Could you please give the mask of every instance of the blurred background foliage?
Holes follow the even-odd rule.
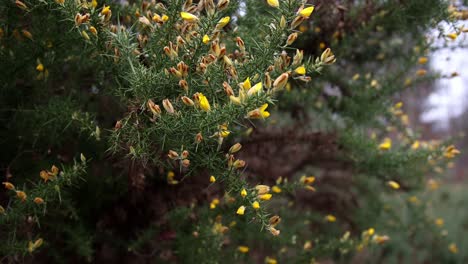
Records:
[[[0,196],[0,262],[53,263],[89,262],[94,263],[303,263],[466,263],[468,216],[462,208],[467,200],[463,183],[453,184],[453,179],[463,179],[463,153],[458,164],[453,163],[458,150],[449,146],[455,142],[462,153],[466,145],[460,132],[466,131],[466,122],[449,136],[419,122],[424,98],[436,88],[437,80],[456,78],[460,74],[435,72],[430,67],[431,54],[442,48],[454,47],[454,39],[464,40],[465,29],[459,25],[468,17],[465,1],[421,0],[307,1],[316,8],[310,18],[297,27],[298,38],[291,47],[280,43],[288,37],[278,29],[283,15],[291,22],[302,1],[279,0],[279,10],[268,5],[276,1],[231,0],[227,9],[211,17],[202,10],[199,37],[216,25],[218,15],[231,15],[231,20],[221,32],[231,59],[242,60],[235,38],[241,35],[252,61],[237,68],[239,76],[260,80],[268,66],[287,56],[292,60],[298,49],[303,51],[307,74],[312,79],[291,78],[283,91],[249,99],[248,106],[268,102],[271,116],[260,122],[242,120],[246,109],[230,104],[222,89],[226,68],[214,64],[207,74],[218,90],[211,89],[197,76],[189,82],[210,99],[213,109],[208,118],[200,111],[191,112],[190,120],[164,114],[155,125],[148,120],[147,99],[180,98],[180,86],[163,70],[176,65],[161,50],[177,37],[176,22],[183,7],[209,5],[210,1],[40,1],[5,1],[0,4],[0,145],[0,168],[4,183],[13,182],[15,190],[3,184]],[[235,212],[244,202],[237,191],[248,183],[269,185],[274,198],[261,204],[261,214],[242,218]],[[235,142],[243,144],[238,156],[248,165],[233,176],[223,170],[224,156]],[[188,171],[166,158],[168,149],[180,152],[185,148],[190,148],[191,164]],[[219,125],[228,120],[231,134],[220,147],[210,135],[217,132],[213,119]],[[274,215],[281,215],[280,236],[272,236],[260,222]],[[193,73],[204,50],[193,45],[184,58]],[[149,30],[139,18],[147,16],[153,28],[164,24],[148,14],[148,10],[169,15],[168,25]],[[316,62],[327,48],[331,48],[337,59],[335,64],[325,68]],[[212,134],[203,134],[208,143],[194,146],[192,134],[204,129]],[[90,13],[90,22],[78,26],[75,15]],[[304,176],[314,176],[309,189],[304,189]],[[113,17],[108,22],[103,11],[109,5]],[[24,190],[30,200],[22,202],[17,190]],[[219,175],[218,181],[210,184],[209,175]],[[177,109],[185,109],[182,103],[173,103]],[[91,24],[95,26],[96,36],[90,30]]]

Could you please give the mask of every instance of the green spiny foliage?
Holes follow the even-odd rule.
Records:
[[[339,263],[360,262],[463,261],[452,241],[442,236],[430,213],[432,192],[439,184],[437,177],[459,152],[448,142],[423,142],[410,126],[401,104],[394,105],[395,96],[408,88],[426,84],[440,77],[421,70],[431,45],[425,34],[444,20],[455,23],[465,12],[438,0],[378,1],[325,4],[329,1],[314,1],[315,11],[307,1],[211,1],[129,1],[128,5],[110,1],[40,0],[0,4],[0,63],[2,142],[1,166],[6,176],[4,187],[17,186],[0,197],[3,212],[0,216],[2,244],[0,251],[10,263],[21,257],[55,262],[84,261],[91,262],[148,260],[152,262],[209,263],[302,263],[329,260]],[[77,153],[84,153],[90,160],[73,161]],[[39,173],[43,168],[63,164],[57,175],[57,168]],[[415,261],[412,256],[415,251],[421,252]]]

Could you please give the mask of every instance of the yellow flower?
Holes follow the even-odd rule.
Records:
[[[12,183],[8,182],[3,182],[2,184],[4,185],[6,189],[10,190],[14,190],[15,188],[15,187]]]
[[[161,18],[163,22],[167,22],[169,19],[169,17],[168,16],[164,14]]]
[[[303,246],[303,249],[306,250],[310,250],[312,247],[312,242],[309,240],[305,242]]]
[[[458,36],[458,34],[456,33],[452,33],[445,35],[452,40],[455,40]]]
[[[439,227],[442,227],[444,224],[444,220],[442,218],[438,218],[435,220],[435,224]]]
[[[219,20],[216,26],[216,29],[220,30],[221,29],[225,27],[230,21],[230,17],[228,16],[226,16]]]
[[[245,90],[249,90],[251,88],[251,84],[249,76],[242,84],[243,89]]]
[[[176,180],[174,180],[175,175],[173,171],[169,171],[167,174],[167,180],[168,184],[173,185],[178,184],[178,181]]]
[[[208,35],[204,35],[202,41],[204,44],[208,44],[210,41],[210,37]]]
[[[279,1],[277,0],[267,0],[268,5],[272,7],[277,8],[279,7]]]
[[[314,181],[315,183],[315,178],[314,176],[310,176],[308,177],[304,175],[300,178],[300,182],[307,185],[312,184]]]
[[[428,58],[426,57],[421,57],[419,58],[418,59],[418,63],[422,65],[422,64],[426,64],[428,62]]]
[[[223,138],[225,138],[229,136],[230,132],[231,131],[225,130],[221,130],[220,132],[220,136]]]
[[[411,145],[411,149],[415,150],[419,148],[420,144],[421,143],[417,140]]]
[[[271,199],[272,198],[272,194],[270,194],[266,193],[268,194],[259,195],[258,198],[262,200],[265,200],[266,201]]]
[[[193,22],[197,22],[199,20],[198,17],[190,13],[186,12],[180,12],[180,15],[183,20],[191,23]]]
[[[216,178],[214,176],[210,176],[209,180],[210,182],[211,183],[215,183],[216,182]]]
[[[306,69],[303,65],[298,67],[293,71],[296,73],[300,75],[305,75],[306,73]]]
[[[36,66],[36,70],[40,72],[43,72],[44,70],[44,65],[41,63],[40,63]]]
[[[245,206],[241,206],[237,209],[236,214],[240,215],[244,215],[246,207]]]
[[[408,198],[408,201],[414,204],[419,205],[421,203],[419,199],[417,198],[419,197],[413,196],[412,196]]]
[[[381,144],[379,144],[378,148],[381,150],[389,150],[391,148],[392,144],[392,140],[389,138],[385,138]]]
[[[260,205],[258,201],[254,201],[252,204],[252,207],[256,210],[260,208]]]
[[[247,195],[247,193],[246,189],[242,189],[240,193],[240,194],[244,199]]]
[[[96,8],[98,4],[96,0],[92,0],[91,4],[93,8]],[[64,0],[62,2],[63,5]]]
[[[211,108],[208,100],[202,93],[198,93],[199,101],[200,108],[205,111],[210,111]]]
[[[219,203],[220,202],[219,199],[215,198],[215,200],[214,198],[210,204],[210,209],[215,209],[216,207]]]
[[[387,185],[393,189],[395,189],[395,190],[400,188],[400,187],[399,183],[398,183],[394,181],[389,181],[388,180]]]
[[[314,6],[310,6],[310,7],[305,8],[300,11],[299,14],[301,17],[305,18],[309,18],[312,13],[314,10]]]
[[[336,61],[335,55],[333,53],[329,47],[322,52],[320,59],[321,62],[328,65],[335,63]]]
[[[252,96],[254,94],[258,94],[262,91],[263,87],[262,82],[260,82],[256,84],[248,90],[247,94],[248,96]]]
[[[101,13],[102,15],[106,16],[110,14],[111,12],[110,6],[108,6],[104,5],[102,10]]]
[[[35,202],[33,203],[39,204],[37,205],[42,204],[44,203],[44,200],[43,199],[39,197],[35,197],[33,201]]]
[[[281,188],[275,185],[275,186],[272,187],[272,191],[275,193],[281,193],[282,192]]]
[[[450,158],[448,159],[453,158],[457,155],[461,153],[454,145],[451,145],[447,147],[446,148],[444,152],[444,157],[448,158]]]
[[[327,222],[336,222],[336,220],[337,220],[335,216],[331,215],[327,215],[325,219],[326,219]]]
[[[265,111],[268,106],[268,104],[265,104],[260,107],[260,108],[253,110],[248,113],[247,114],[247,118],[254,119],[258,119],[263,118],[261,119],[268,118],[270,115],[270,113],[266,111]]]
[[[277,260],[268,256],[265,258],[265,264],[276,264],[278,263]]]
[[[22,202],[26,201],[27,197],[26,193],[22,191],[16,191],[17,198],[18,197]]]
[[[456,244],[455,243],[451,243],[448,247],[449,251],[454,254],[457,254],[458,252],[458,248]]]
[[[43,240],[44,239],[40,238],[33,242],[31,241],[29,241],[28,246],[28,251],[31,253],[36,249],[39,247],[43,244]]]
[[[436,180],[432,179],[430,179],[427,181],[427,185],[429,189],[433,191],[438,189],[440,187],[440,183]]]
[[[92,34],[96,36],[97,34],[97,30],[94,26],[90,26],[89,29],[89,30]]]
[[[238,249],[238,251],[245,254],[249,252],[249,247],[245,246],[239,246]]]
[[[417,69],[416,75],[421,76],[423,76],[427,74],[427,71],[424,69],[419,69],[418,71]]]

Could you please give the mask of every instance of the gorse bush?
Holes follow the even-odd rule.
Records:
[[[311,263],[327,260],[346,263],[355,262],[463,262],[467,256],[459,254],[456,243],[440,230],[444,220],[430,214],[429,192],[420,194],[422,189],[437,190],[443,170],[459,152],[450,142],[422,141],[411,127],[402,103],[395,99],[401,91],[441,78],[424,70],[431,40],[425,37],[426,32],[442,21],[453,22],[466,17],[465,11],[441,1],[370,1],[309,3],[297,0],[240,1],[220,0],[131,1],[127,3],[78,0],[16,0],[0,4],[0,63],[2,142],[1,167],[5,174],[0,201],[0,253],[6,262],[86,262],[253,263]],[[449,41],[467,30],[454,26],[455,32],[440,32]]]

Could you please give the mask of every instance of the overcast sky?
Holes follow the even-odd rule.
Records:
[[[444,75],[449,75],[454,72],[458,72],[460,76],[453,78],[445,78],[436,81],[436,88],[425,101],[427,109],[421,116],[421,121],[426,122],[435,122],[440,129],[447,129],[449,126],[449,119],[459,117],[465,111],[468,106],[468,48],[459,48],[453,49],[453,47],[462,44],[467,45],[467,33],[463,33],[454,41],[448,41],[448,47],[434,52],[430,57],[430,67],[436,71]],[[438,46],[444,45],[446,40],[439,39],[434,44]],[[448,25],[444,25],[448,33],[453,32]],[[468,22],[463,22],[458,25],[468,27]],[[433,34],[438,34],[438,32]]]

